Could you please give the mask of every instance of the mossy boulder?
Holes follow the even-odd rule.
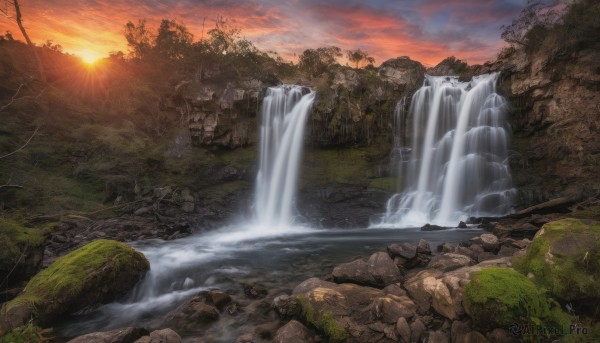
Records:
[[[0,219],[0,276],[1,274],[0,285],[3,287],[9,287],[34,275],[40,269],[43,256],[45,240],[42,230],[25,227],[12,220],[6,219]]]
[[[515,267],[524,274],[533,273],[536,284],[548,290],[557,299],[567,301],[575,301],[598,304],[600,300],[600,225],[596,222],[591,221],[586,223],[578,219],[567,218],[545,224],[535,237],[525,256],[521,257],[514,262]]]
[[[149,268],[149,263],[144,255],[121,243],[109,240],[97,240],[74,251],[58,259],[46,269],[41,271],[30,280],[21,294],[16,298],[5,304],[0,311],[0,327],[8,329],[23,325],[32,318],[41,323],[50,323],[62,314],[71,313],[87,308],[112,301],[128,292],[143,276]]]
[[[564,327],[569,325],[569,317],[558,308],[553,308],[550,301],[536,286],[533,282],[515,270],[510,268],[492,267],[471,274],[470,281],[465,287],[463,304],[467,313],[472,318],[474,325],[478,328],[489,331],[495,328],[507,328],[514,324],[525,325],[544,325],[548,327]]]

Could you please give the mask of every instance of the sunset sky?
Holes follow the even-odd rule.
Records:
[[[25,26],[33,41],[40,44],[48,40],[63,46],[64,50],[75,54],[102,57],[113,51],[128,51],[122,31],[126,22],[146,18],[151,27],[157,27],[161,18],[174,19],[185,24],[194,35],[194,41],[201,38],[203,19],[207,20],[205,32],[212,28],[218,15],[230,19],[242,30],[242,35],[262,50],[275,50],[287,59],[295,61],[294,54],[300,54],[304,49],[335,45],[345,50],[361,48],[376,58],[376,65],[390,58],[408,56],[427,65],[435,65],[444,58],[453,55],[470,63],[481,63],[494,58],[503,43],[500,38],[501,26],[510,23],[526,4],[527,0],[377,0],[373,1],[345,0],[320,1],[314,0],[261,0],[239,1],[228,0],[140,1],[110,0],[20,0]],[[17,27],[10,18],[0,17],[0,32],[11,30],[16,39],[23,39]],[[0,1],[3,11],[5,1]]]

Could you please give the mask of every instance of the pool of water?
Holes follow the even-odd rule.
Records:
[[[229,293],[240,293],[243,284],[257,283],[267,287],[270,296],[288,293],[299,283],[310,277],[328,275],[335,265],[350,261],[357,257],[367,258],[374,252],[383,250],[391,243],[409,242],[415,244],[422,238],[427,240],[433,249],[442,242],[462,242],[479,233],[478,229],[467,229],[424,232],[414,228],[406,229],[363,229],[325,230],[300,227],[266,230],[255,227],[230,227],[173,241],[149,240],[136,242],[131,245],[147,257],[151,265],[151,270],[129,295],[117,302],[105,305],[90,312],[71,316],[55,328],[59,336],[72,337],[95,331],[103,331],[126,326],[143,326],[149,328],[157,328],[166,314],[202,290],[218,288]],[[231,342],[252,322],[251,313],[234,317],[224,317],[202,332],[203,342]]]

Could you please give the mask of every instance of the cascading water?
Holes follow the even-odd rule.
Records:
[[[305,127],[307,116],[315,97],[315,93],[302,86],[285,85],[269,88],[263,101],[262,114],[262,121],[260,127],[260,152],[259,168],[256,185],[255,212],[257,224],[264,228],[275,228],[288,226],[292,223],[291,212],[297,181]]]
[[[471,216],[498,216],[508,214],[511,210],[511,199],[515,192],[508,164],[508,151],[509,127],[506,120],[507,106],[505,99],[494,91],[498,73],[475,76],[470,82],[459,82],[458,77],[440,77],[426,76],[423,86],[414,94],[408,114],[413,122],[411,147],[399,148],[404,152],[410,152],[410,158],[404,156],[398,167],[404,180],[405,190],[391,197],[387,204],[387,210],[382,222],[375,226],[417,226],[429,223],[447,226],[452,226]],[[402,140],[396,137],[394,142]]]

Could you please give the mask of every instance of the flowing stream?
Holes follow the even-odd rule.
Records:
[[[426,76],[424,84],[413,96],[408,115],[412,123],[412,141],[410,146],[396,146],[398,142],[403,142],[405,137],[395,137],[393,155],[403,154],[396,168],[405,190],[392,196],[388,202],[385,218],[374,226],[389,227],[421,226],[427,222],[445,226],[454,226],[472,216],[502,216],[511,212],[511,199],[515,193],[508,164],[508,146],[510,130],[506,119],[507,109],[506,100],[495,92],[498,73],[476,76],[469,82],[459,82],[458,77],[444,76],[440,77]],[[396,128],[395,134],[404,134],[405,130]],[[395,123],[405,123],[406,120],[395,119]]]

